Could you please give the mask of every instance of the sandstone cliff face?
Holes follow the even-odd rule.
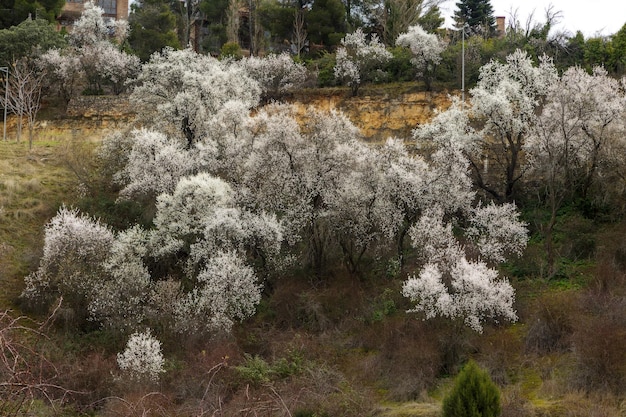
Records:
[[[411,131],[419,125],[428,122],[433,116],[436,109],[444,110],[450,106],[450,99],[447,93],[434,93],[421,92],[403,94],[392,97],[388,95],[355,97],[348,98],[341,94],[325,96],[312,95],[305,98],[299,97],[292,102],[297,106],[300,112],[305,113],[309,106],[324,110],[336,109],[342,111],[361,131],[368,141],[377,142],[383,141],[390,136],[395,136],[406,140],[411,138]]]
[[[392,135],[406,140],[411,139],[411,131],[419,125],[429,121],[437,109],[444,110],[450,105],[450,100],[447,92],[437,93],[419,92],[394,95],[385,94],[359,97],[347,97],[343,90],[335,94],[300,94],[290,100],[291,104],[295,105],[301,114],[305,114],[310,106],[322,110],[329,110],[333,109],[341,111],[359,128],[367,140],[373,142],[382,142]],[[93,128],[115,128],[133,121],[134,113],[130,107],[126,96],[102,96],[88,97],[83,96],[73,99],[68,108],[67,117]]]

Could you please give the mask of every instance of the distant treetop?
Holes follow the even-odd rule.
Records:
[[[462,28],[465,23],[469,28],[469,33],[477,34],[481,33],[487,36],[491,36],[495,35],[497,27],[493,9],[490,0],[461,0],[455,4],[457,8],[454,15],[457,28]]]

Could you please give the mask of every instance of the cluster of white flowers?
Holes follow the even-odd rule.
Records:
[[[303,64],[294,62],[289,53],[284,52],[280,54],[271,54],[265,57],[252,56],[241,60],[239,64],[243,66],[253,79],[259,83],[264,95],[268,98],[277,98],[286,93],[294,90],[300,87],[306,79],[307,75],[307,69]]]
[[[213,134],[211,125],[222,109],[234,103],[240,103],[239,108],[248,110],[258,104],[261,91],[258,82],[252,79],[237,63],[221,62],[210,56],[197,54],[192,49],[178,50],[166,48],[159,54],[154,54],[149,62],[144,65],[136,80],[137,84],[131,95],[131,101],[139,113],[140,120],[153,129],[177,137],[181,135],[188,143],[188,148],[197,143],[218,140],[219,134]]]
[[[413,57],[410,62],[417,68],[420,77],[424,71],[432,71],[434,66],[441,62],[441,55],[445,48],[445,42],[436,35],[427,32],[419,25],[409,27],[407,32],[399,35],[396,41],[396,45],[410,48]]]
[[[57,214],[46,226],[43,253],[39,267],[36,271],[25,278],[26,285],[22,296],[34,300],[61,297],[69,298],[84,303],[90,301],[93,297],[95,285],[101,278],[103,271],[102,263],[106,258],[114,241],[114,235],[110,228],[87,216],[79,214],[78,210],[62,207]]]
[[[334,68],[334,76],[352,87],[353,94],[356,95],[358,88],[371,73],[389,60],[392,56],[390,52],[386,50],[384,44],[381,43],[376,34],[372,34],[370,42],[367,41],[365,33],[359,27],[354,33],[348,34],[341,40],[341,47],[337,50],[336,57],[336,64]]]
[[[498,272],[494,269],[488,268],[484,263],[469,261],[464,258],[459,258],[457,262],[452,264],[449,272],[443,272],[438,264],[426,264],[418,276],[410,277],[403,285],[403,295],[411,300],[415,304],[410,312],[424,312],[426,318],[441,316],[452,318],[462,318],[466,324],[475,331],[482,332],[483,321],[487,318],[504,318],[510,321],[517,321],[517,316],[513,307],[514,299],[514,288],[506,281],[498,280]],[[444,280],[449,280],[449,285],[444,284]]]
[[[156,382],[164,371],[164,360],[161,348],[161,343],[151,335],[149,330],[141,333],[137,332],[132,334],[129,339],[125,350],[117,355],[117,362],[120,369],[126,373],[132,380],[139,381],[149,380]]]
[[[90,88],[102,87],[103,83],[110,84],[114,93],[118,94],[124,91],[126,81],[135,77],[140,69],[140,61],[138,57],[122,51],[118,45],[122,43],[128,34],[128,23],[124,20],[105,20],[104,15],[104,10],[92,1],[85,2],[83,13],[75,23],[69,36],[71,47],[66,49],[62,52],[55,49],[48,51],[39,58],[39,62],[42,67],[47,69],[52,76],[49,83],[52,88],[58,89],[61,96],[68,102],[77,87],[86,80]],[[111,41],[116,40],[117,44]]]

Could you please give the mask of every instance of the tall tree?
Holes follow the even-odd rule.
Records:
[[[618,74],[626,74],[626,24],[612,37],[611,41],[612,47],[610,63],[610,69]]]
[[[131,12],[129,16],[130,34],[128,41],[135,54],[139,56],[142,61],[147,61],[154,52],[160,52],[164,47],[180,48],[180,44],[177,37],[176,30],[176,17],[165,2],[158,0],[145,0],[134,3],[131,7]]]
[[[337,62],[334,69],[335,77],[347,83],[351,88],[353,97],[357,95],[360,85],[371,78],[374,71],[378,69],[391,58],[391,53],[387,51],[376,35],[374,34],[369,42],[366,40],[366,36],[359,27],[353,34],[347,34],[341,42],[341,46],[337,52]]]
[[[344,6],[340,0],[316,0],[307,15],[307,28],[311,42],[322,45],[328,48],[339,44],[346,31],[346,11]]]
[[[0,10],[3,10],[0,14],[0,29],[5,29],[19,24],[30,17],[43,19],[53,23],[55,19],[60,13],[61,9],[65,3],[65,0],[0,0]]]
[[[407,32],[409,27],[418,24],[429,27],[439,26],[438,22],[441,22],[439,12],[438,5],[442,3],[442,0],[375,0],[370,7],[373,23],[381,35],[383,42],[387,45],[392,45],[400,34]]]
[[[62,35],[55,30],[53,26],[47,20],[39,19],[27,19],[18,25],[7,29],[0,30],[0,66],[8,66],[14,61],[31,54],[36,51],[42,53],[51,48],[61,48],[66,46],[66,42]]]
[[[461,0],[456,3],[457,10],[455,11],[454,18],[458,28],[462,28],[466,23],[470,33],[483,34],[488,37],[495,36],[497,28],[493,9],[490,0]]]
[[[218,54],[222,45],[227,42],[226,23],[227,25],[227,15],[229,4],[229,0],[206,0],[201,2],[199,7],[205,18],[207,23],[206,28],[208,32],[203,37],[201,46],[203,50],[209,52]]]

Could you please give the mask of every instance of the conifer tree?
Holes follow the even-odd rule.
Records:
[[[462,28],[467,23],[469,34],[482,34],[488,37],[495,35],[497,27],[492,6],[490,0],[461,0],[455,4],[457,8],[454,17],[458,28]]]
[[[473,360],[466,364],[457,377],[452,391],[444,398],[443,405],[443,417],[495,417],[500,415],[501,410],[500,395],[499,390],[493,382],[486,371],[482,370]]]

